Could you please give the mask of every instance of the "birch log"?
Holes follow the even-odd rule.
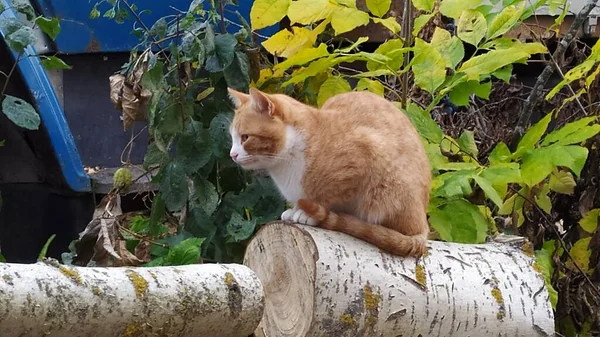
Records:
[[[53,261],[48,260],[34,264],[0,264],[0,337],[38,336],[63,337],[83,336],[104,337],[176,336],[213,337],[246,337],[252,333],[262,317],[264,305],[264,297],[262,285],[254,273],[244,265],[229,265],[209,264],[172,267],[132,268],[108,268],[68,267]]]
[[[247,248],[244,263],[257,273],[264,286],[266,299],[264,316],[255,333],[259,337],[313,337],[348,337],[449,336],[549,336],[554,334],[553,312],[542,276],[534,270],[534,259],[521,248],[506,244],[493,243],[476,245],[464,245],[430,241],[427,254],[422,258],[401,258],[383,253],[374,246],[341,233],[300,225],[292,225],[278,222],[265,225],[254,237]]]

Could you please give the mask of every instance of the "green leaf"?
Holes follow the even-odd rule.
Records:
[[[184,165],[177,161],[172,161],[163,168],[162,173],[162,180],[159,188],[168,210],[173,212],[178,211],[186,204],[189,194],[189,190],[185,172]]]
[[[201,258],[201,247],[205,239],[201,238],[190,238],[181,242],[175,246],[170,248],[168,253],[165,258],[164,265],[167,266],[183,265],[194,264],[199,262]]]
[[[370,18],[368,13],[362,11],[354,8],[340,7],[332,12],[331,25],[335,29],[335,34],[338,35],[351,31],[360,26],[368,25]]]
[[[582,229],[591,234],[594,234],[597,230],[598,226],[598,222],[600,215],[600,209],[592,209],[584,215],[582,219],[579,221],[579,225],[580,225]]]
[[[22,53],[26,47],[35,43],[36,39],[34,31],[30,27],[24,26],[10,34],[6,35],[6,41],[10,48],[17,53]]]
[[[558,145],[567,145],[580,143],[594,136],[600,132],[600,124],[587,125],[597,120],[597,116],[593,116],[591,117],[585,117],[565,125],[561,128],[550,133],[545,138],[541,145],[546,146],[554,143]]]
[[[509,148],[508,147],[504,142],[499,142],[494,148],[490,154],[489,158],[490,164],[494,165],[495,164],[501,163],[505,163],[510,161],[512,155]]]
[[[358,81],[358,82],[356,86],[356,90],[358,91],[367,90],[378,95],[383,97],[385,89],[382,83],[376,80],[366,79],[368,78],[363,78]]]
[[[188,122],[185,130],[181,135],[176,148],[176,160],[180,162],[187,173],[191,174],[195,172],[205,165],[210,161],[212,154],[212,142],[209,132],[203,128],[202,123],[194,120]]]
[[[218,158],[223,159],[229,159],[229,152],[231,145],[231,137],[229,133],[229,127],[231,119],[231,115],[223,113],[218,113],[212,120],[210,124],[209,131],[212,139],[213,149],[213,155]]]
[[[0,253],[0,263],[6,263],[7,261],[3,254]]]
[[[518,144],[516,152],[513,154],[513,158],[519,158],[525,153],[534,149],[536,145],[542,137],[546,131],[549,123],[552,117],[552,113],[550,113],[545,116],[538,122],[531,127],[525,134]]]
[[[196,208],[202,209],[204,213],[210,216],[215,212],[219,203],[219,195],[217,191],[215,186],[209,181],[201,177],[195,177],[193,180],[193,186],[190,198],[191,207]]]
[[[487,23],[483,14],[475,10],[466,10],[462,12],[462,13],[458,21],[457,26],[457,36],[465,42],[478,47],[479,42],[484,38],[487,30]]]
[[[166,19],[163,17],[158,20],[154,23],[150,29],[149,34],[149,35],[157,37],[158,39],[162,39],[166,37],[167,33],[168,25]]]
[[[569,168],[575,175],[579,176],[587,158],[588,152],[586,148],[578,146],[564,146],[552,145],[552,146],[536,149],[528,153],[523,157],[522,172],[523,182],[530,186],[536,185],[547,177],[553,171],[555,167],[562,166]]]
[[[507,83],[510,83],[510,79],[512,74],[513,67],[512,64],[506,66],[499,69],[492,73],[492,77],[493,76]]]
[[[401,26],[400,25],[395,17],[388,17],[384,19],[375,17],[371,18],[373,22],[378,23],[382,25],[392,32],[393,34],[397,34],[401,30]]]
[[[515,163],[500,163],[495,165],[488,167],[481,173],[481,176],[490,182],[501,198],[504,198],[506,195],[509,183],[521,183],[522,179],[519,164]]]
[[[446,60],[446,66],[452,69],[455,69],[457,65],[461,62],[464,57],[464,47],[462,42],[459,38],[455,36],[451,36],[450,32],[442,28],[436,27],[432,38],[431,43],[439,52],[442,57]]]
[[[522,5],[518,7],[514,6],[508,6],[503,8],[502,11],[495,16],[490,23],[489,28],[487,32],[487,39],[489,40],[503,35],[511,29],[517,25],[525,9],[525,3],[522,3]]]
[[[454,19],[458,21],[460,17],[464,10],[475,9],[481,4],[481,0],[445,0],[441,1],[439,9],[442,14],[446,16]]]
[[[222,71],[232,63],[235,57],[235,48],[237,44],[236,38],[230,34],[220,34],[215,37],[214,42],[214,48],[209,44],[205,45],[207,56],[205,65],[205,69],[210,72],[218,72]]]
[[[14,123],[18,126],[30,130],[38,130],[41,121],[40,117],[32,105],[25,101],[17,97],[6,95],[2,103],[2,109],[4,114]]]
[[[392,0],[366,0],[366,5],[370,12],[374,15],[379,17],[383,17],[389,10],[391,5]]]
[[[249,221],[244,219],[235,211],[231,216],[230,220],[227,224],[227,231],[231,238],[236,242],[242,241],[247,239],[253,234],[256,225],[256,221],[254,220]]]
[[[47,57],[43,57],[41,61],[42,66],[47,70],[64,69],[71,69],[72,67],[59,58],[55,56],[51,56]]]
[[[544,184],[541,189],[538,190],[535,196],[535,201],[538,206],[548,214],[551,214],[552,206],[552,201],[549,197],[548,195],[549,191],[549,186],[548,184]]]
[[[45,34],[46,34],[53,40],[55,40],[58,35],[59,34],[61,29],[59,20],[56,18],[49,19],[44,17],[38,17],[35,21],[35,22]]]
[[[572,195],[576,186],[576,183],[571,173],[566,171],[560,170],[554,170],[550,176],[549,183],[549,188],[553,191],[563,194]]]
[[[341,77],[330,77],[322,84],[319,90],[317,102],[319,107],[323,105],[328,99],[336,95],[348,92],[352,90],[352,89],[347,81]]]
[[[436,13],[432,13],[428,14],[423,14],[417,17],[414,21],[412,34],[413,36],[417,36],[424,26],[434,17]]]
[[[35,16],[35,12],[34,9],[27,0],[12,0],[12,1],[10,6],[15,10],[20,13],[25,15],[27,20],[29,21],[33,20]]]
[[[100,12],[97,7],[98,5],[98,3],[95,3],[89,15],[90,20],[91,19],[95,19],[99,18],[101,13]]]
[[[442,174],[440,177],[444,180],[442,185],[432,195],[447,198],[460,197],[467,196],[472,194],[472,188],[470,182],[473,177],[473,172],[465,170],[465,171],[450,172]]]
[[[110,19],[114,19],[116,15],[115,7],[112,7],[103,14],[103,17]]]
[[[450,242],[463,243],[484,243],[487,235],[488,224],[486,219],[477,206],[474,205],[463,199],[450,200],[439,208],[434,208],[429,210],[429,220],[433,228],[439,233],[442,240]]]
[[[250,17],[253,31],[273,25],[277,23],[286,16],[289,7],[291,3],[291,0],[257,0],[253,2],[250,13]]]
[[[241,92],[248,92],[250,81],[250,68],[249,59],[245,52],[237,51],[236,50],[235,55],[233,62],[224,70],[224,76],[227,82],[228,86],[232,88]]]
[[[143,167],[148,170],[152,167],[157,166],[161,166],[165,164],[169,159],[169,155],[159,149],[155,141],[148,145],[147,151],[144,157],[143,163]]]
[[[436,144],[440,144],[443,138],[443,133],[441,129],[437,123],[432,119],[431,115],[426,112],[416,104],[410,102],[407,106],[406,110],[402,109],[399,103],[395,103],[397,108],[404,112],[410,120],[412,124],[417,130],[421,136]]]
[[[415,42],[415,55],[412,67],[415,79],[417,85],[431,94],[433,94],[438,87],[444,83],[446,76],[445,60],[435,48],[421,39],[417,38]]]
[[[570,254],[573,259],[574,263],[581,268],[585,273],[590,271],[589,267],[591,252],[589,248],[590,243],[591,239],[589,236],[588,238],[584,238],[577,241],[570,250]]]
[[[554,266],[552,256],[554,248],[549,246],[545,245],[551,241],[547,241],[542,250],[535,251],[535,259],[537,264],[540,268],[545,281],[545,284],[548,290],[550,301],[554,310],[556,306],[558,298],[558,293],[553,287],[551,283],[551,279],[554,272]]]
[[[390,61],[384,64],[378,62],[372,61],[367,61],[367,69],[370,71],[378,71],[376,70],[391,68],[394,72],[400,69],[403,63],[404,58],[404,54],[396,51],[403,49],[403,44],[402,40],[398,39],[391,39],[379,45],[377,49],[374,52],[374,54],[378,54],[386,56],[390,58]]]
[[[433,10],[435,4],[435,0],[412,0],[414,7],[421,11],[430,12]]]
[[[492,50],[484,54],[473,57],[463,63],[457,71],[464,72],[469,80],[481,80],[481,76],[486,76],[510,64],[522,62],[528,58],[533,54],[545,52],[545,48],[534,48],[526,47],[527,43],[506,49]]]
[[[152,203],[151,213],[150,218],[148,222],[148,229],[150,235],[154,235],[158,234],[160,226],[162,223],[165,213],[165,209],[166,205],[164,200],[162,197],[161,193],[157,193],[154,197]]]
[[[41,261],[46,257],[48,249],[50,245],[56,236],[56,234],[52,234],[54,235],[51,235],[43,246],[38,256],[37,262]]]
[[[499,207],[501,207],[503,203],[502,199],[498,193],[493,187],[490,182],[483,177],[476,174],[472,176],[474,180],[484,192],[487,197]]]
[[[471,155],[475,157],[478,155],[478,150],[477,145],[475,142],[474,135],[474,131],[464,130],[460,136],[457,142],[461,149],[462,150]]]
[[[155,66],[151,69],[142,75],[142,86],[147,89],[153,92],[160,91],[167,86],[166,81],[164,77],[164,65],[161,61],[157,61]]]
[[[492,83],[493,82],[489,81],[484,83],[479,83],[479,81],[474,80],[465,82],[456,85],[449,95],[451,102],[459,106],[468,106],[470,102],[470,98],[472,94],[484,99],[489,99],[489,95],[491,91]]]
[[[217,228],[212,218],[203,211],[202,208],[193,208],[188,210],[188,214],[185,225],[185,229],[193,235],[199,237],[203,237],[207,238],[207,241],[211,241],[213,237],[217,234]]]

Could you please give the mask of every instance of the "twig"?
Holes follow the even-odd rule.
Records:
[[[513,151],[515,150],[517,145],[525,131],[525,127],[529,124],[533,110],[542,97],[543,92],[543,88],[554,72],[554,67],[559,66],[554,63],[548,63],[537,80],[526,101],[517,123],[510,146]],[[588,0],[586,4],[576,16],[564,37],[560,42],[551,57],[554,60],[562,58],[567,48],[575,38],[578,31],[589,14],[596,5],[597,0]]]
[[[546,223],[553,231],[556,236],[559,243],[564,252],[571,261],[576,268],[590,285],[596,295],[600,298],[600,290],[598,290],[594,284],[584,271],[582,270],[574,259],[570,254],[556,227],[552,223],[548,218],[542,209],[534,202],[527,197],[523,195],[518,191],[512,187],[509,186],[509,190],[510,189],[534,207],[539,213],[543,218]]]
[[[412,1],[405,1],[404,5],[402,27],[403,30],[402,35],[404,38],[404,47],[412,45],[412,27],[413,23],[412,12]],[[402,92],[401,101],[401,106],[405,109],[407,105],[408,95],[409,72],[408,71],[402,74],[401,83]],[[406,53],[403,62],[403,69],[407,68],[410,62],[410,53]]]
[[[128,0],[121,0],[127,7],[131,14],[133,15],[136,20],[142,27],[153,41],[154,43],[158,43],[158,42],[155,37],[151,34],[150,35],[150,30],[143,22],[139,16],[132,7],[127,1]],[[168,57],[161,47],[160,52],[161,53],[162,53],[164,58],[168,61]]]
[[[7,89],[9,81],[17,66],[23,54],[23,52],[19,53],[11,69],[6,77],[6,79],[1,92],[0,93],[0,99],[2,99],[5,95],[5,93]]]
[[[119,229],[120,229],[135,237],[140,240],[145,241],[151,244],[167,249],[169,248],[169,246],[165,244],[159,243],[148,238],[129,229],[124,227],[124,226],[119,225]]]

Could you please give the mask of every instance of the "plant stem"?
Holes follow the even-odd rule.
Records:
[[[11,69],[6,77],[5,82],[3,86],[2,90],[0,93],[0,99],[4,98],[6,90],[8,86],[9,81],[13,74],[23,54],[23,52],[19,53]]]
[[[150,34],[150,30],[143,22],[139,16],[132,7],[127,1],[128,0],[121,0],[127,7],[127,8],[132,15],[133,15],[136,20],[142,27],[155,44],[158,44],[158,42],[154,36]],[[168,57],[161,48],[160,53],[162,53],[164,58],[168,63]]]
[[[225,22],[224,13],[224,9],[223,0],[219,0],[219,1],[220,18],[221,30],[224,35],[226,32]]]
[[[402,26],[402,35],[404,38],[404,46],[406,47],[412,45],[412,28],[413,24],[412,11],[412,1],[405,1],[404,6]],[[406,109],[408,97],[409,72],[405,72],[402,76],[401,81],[402,94],[401,101],[401,106]],[[403,66],[406,70],[410,62],[410,52],[405,54],[403,62]]]
[[[543,90],[545,85],[550,78],[558,64],[549,62],[543,70],[536,82],[526,101],[517,123],[515,129],[510,145],[511,150],[514,151],[518,143],[525,132],[525,128],[529,123],[533,112],[533,108],[537,105],[542,98]],[[596,5],[597,0],[588,0],[586,4],[576,16],[564,37],[560,42],[551,57],[554,60],[561,59],[567,48],[575,38],[578,31],[587,17]]]

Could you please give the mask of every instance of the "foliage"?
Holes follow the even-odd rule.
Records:
[[[47,18],[43,16],[36,16],[33,8],[27,1],[17,0],[13,0],[10,7],[4,8],[0,5],[0,14],[6,11],[13,11],[24,15],[25,19],[7,19],[0,21],[0,29],[4,36],[6,43],[16,56],[13,66],[8,74],[1,72],[0,73],[4,78],[4,84],[0,93],[0,100],[2,104],[2,112],[14,123],[18,126],[30,130],[38,130],[40,123],[40,118],[33,106],[26,101],[20,98],[5,94],[10,80],[20,60],[24,58],[32,57],[36,57],[40,59],[43,66],[48,70],[55,69],[69,69],[70,67],[59,58],[55,56],[47,56],[34,54],[34,50],[28,47],[36,43],[37,39],[34,33],[35,26],[37,27],[50,38],[54,41],[60,32],[60,24],[57,18]]]

